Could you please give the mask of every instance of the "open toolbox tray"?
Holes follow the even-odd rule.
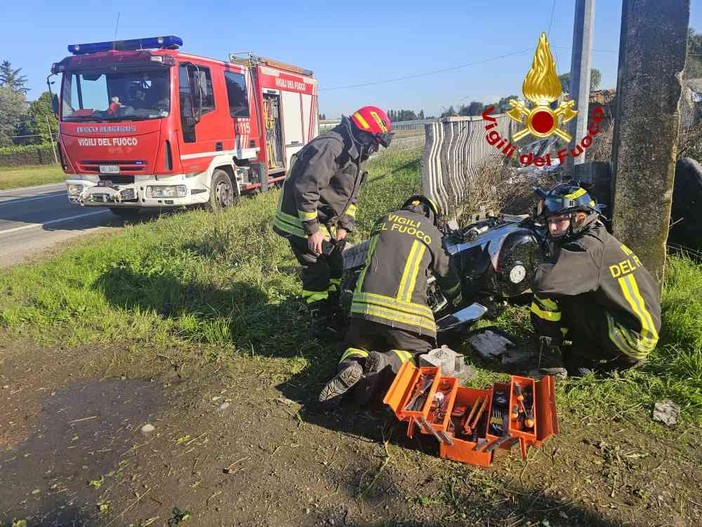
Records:
[[[529,377],[511,376],[508,383],[495,383],[484,390],[459,386],[457,378],[442,376],[438,367],[416,367],[408,361],[403,365],[386,394],[383,402],[391,408],[399,420],[408,422],[407,435],[411,438],[417,429],[420,433],[434,436],[440,442],[440,457],[481,466],[489,466],[497,449],[510,449],[519,443],[522,456],[526,458],[528,446],[540,446],[549,436],[558,433],[554,378],[547,376],[538,381]]]

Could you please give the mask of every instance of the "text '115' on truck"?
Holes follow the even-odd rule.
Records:
[[[284,179],[291,157],[318,133],[318,107],[317,84],[310,70],[251,55],[243,59],[231,55],[227,62],[195,56],[178,51],[183,40],[173,36],[67,46],[71,55],[52,65],[52,74],[62,74],[60,93],[53,98],[60,121],[59,146],[60,158],[65,174],[69,200],[86,206],[106,206],[119,215],[131,215],[143,208],[171,208],[196,205],[217,209],[229,206],[243,193],[269,186]]]

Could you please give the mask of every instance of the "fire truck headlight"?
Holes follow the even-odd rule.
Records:
[[[187,187],[184,185],[159,185],[157,186],[149,186],[148,189],[150,197],[155,198],[181,198],[187,196]]]
[[[83,185],[77,184],[69,184],[67,188],[67,189],[69,195],[74,196],[80,195],[83,190]]]

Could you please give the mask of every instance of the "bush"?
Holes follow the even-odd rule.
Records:
[[[0,166],[46,165],[55,164],[54,150],[53,152],[54,144],[49,144],[3,147],[0,148]]]

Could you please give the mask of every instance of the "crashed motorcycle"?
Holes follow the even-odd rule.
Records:
[[[437,329],[440,337],[460,329],[466,329],[476,322],[488,312],[488,306],[495,306],[507,300],[521,297],[529,292],[539,264],[543,262],[547,249],[545,226],[529,216],[498,215],[482,218],[464,227],[452,229],[447,225],[442,226],[444,247],[454,260],[461,281],[463,305],[455,308],[448,303],[432,276],[428,281],[428,301],[437,321]],[[344,312],[349,313],[354,289],[366,258],[368,242],[366,241],[344,251],[344,278],[342,282],[340,299]]]

